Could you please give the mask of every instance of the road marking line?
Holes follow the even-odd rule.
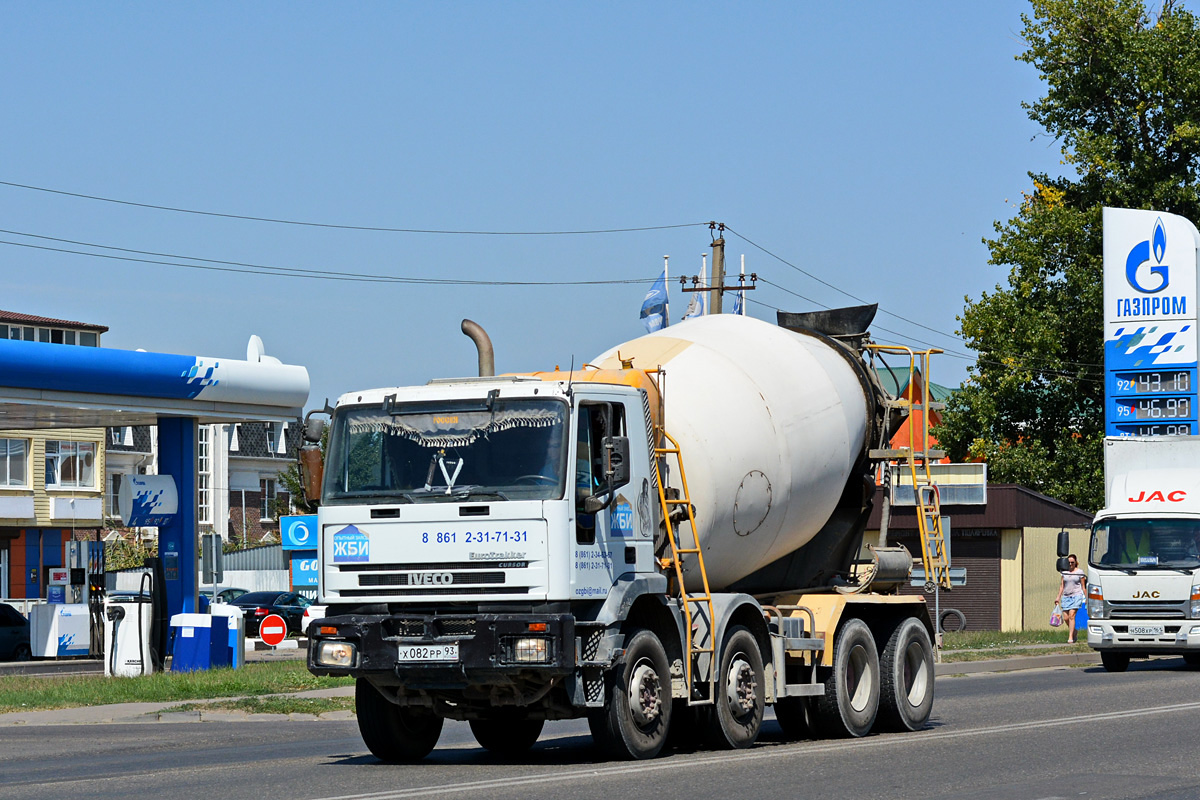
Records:
[[[1189,703],[1123,711],[1095,713],[1070,717],[967,729],[959,731],[930,731],[799,745],[773,745],[737,755],[739,761],[766,759],[776,760],[793,755],[802,756],[839,750],[847,747],[870,748],[922,743],[928,741],[974,737],[1028,730],[1063,727],[1075,724],[1200,710],[1200,702]],[[514,777],[418,787],[372,793],[329,796],[318,800],[389,800],[522,786],[530,786],[555,782],[714,765],[724,765],[730,757],[728,753],[712,753],[664,760],[560,771],[549,775]],[[783,747],[789,748],[787,752],[780,752]]]

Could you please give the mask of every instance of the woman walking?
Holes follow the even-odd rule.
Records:
[[[1086,596],[1086,573],[1078,567],[1078,558],[1072,553],[1068,558],[1068,570],[1061,573],[1061,581],[1056,604],[1061,606],[1064,621],[1068,634],[1068,643],[1075,643],[1076,637],[1075,619],[1077,610],[1083,606]]]

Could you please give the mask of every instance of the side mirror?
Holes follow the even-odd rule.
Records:
[[[1062,530],[1058,533],[1057,544],[1057,556],[1061,559],[1069,556],[1070,550],[1069,532]]]
[[[604,438],[602,442],[607,460],[606,475],[610,492],[629,483],[630,479],[630,445],[628,437],[620,436],[609,436]]]
[[[583,499],[581,506],[581,510],[587,514],[595,514],[607,507],[610,503],[613,496],[607,492],[599,495],[592,495]]]
[[[1056,569],[1060,572],[1065,572],[1069,570],[1069,561],[1068,557],[1064,556],[1058,558],[1056,562]]]
[[[326,423],[323,418],[311,416],[304,422],[303,437],[306,442],[315,444],[320,443],[326,427]]]

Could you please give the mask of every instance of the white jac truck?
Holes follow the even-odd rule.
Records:
[[[933,627],[923,597],[899,595],[913,562],[902,548],[880,548],[865,567],[859,549],[875,486],[872,469],[896,424],[896,399],[887,397],[864,353],[866,322],[846,336],[788,329],[742,316],[720,315],[688,321],[615,347],[581,370],[493,377],[486,335],[475,325],[481,377],[435,380],[422,386],[350,392],[332,408],[323,463],[312,448],[302,455],[309,487],[319,486],[319,595],[328,615],[311,626],[307,666],[314,674],[357,677],[356,713],[363,740],[384,761],[417,761],[434,749],[445,719],[467,720],[481,746],[500,754],[517,754],[534,745],[546,720],[587,717],[596,742],[617,758],[653,758],[671,733],[732,749],[753,744],[769,703],[786,731],[860,737],[875,729],[918,729],[926,723],[934,698]],[[314,442],[325,431],[321,418],[310,418],[305,437]]]
[[[1200,665],[1200,437],[1178,436],[1169,438],[1113,437],[1104,441],[1105,506],[1094,518],[1088,560],[1088,645],[1099,651],[1107,671],[1125,671],[1131,659],[1160,654],[1182,654],[1188,665]],[[1060,533],[1059,556],[1065,556],[1065,535]]]

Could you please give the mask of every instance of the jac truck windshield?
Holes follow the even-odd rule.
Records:
[[[559,400],[508,400],[494,398],[428,403],[342,407],[335,413],[329,435],[322,503],[333,505],[369,503],[429,503],[468,500],[545,500],[562,498],[566,487],[567,405]]]
[[[1124,519],[1102,519],[1096,522],[1093,528],[1089,561],[1093,566],[1123,570],[1156,568],[1192,570],[1200,566],[1200,520],[1182,519]]]

